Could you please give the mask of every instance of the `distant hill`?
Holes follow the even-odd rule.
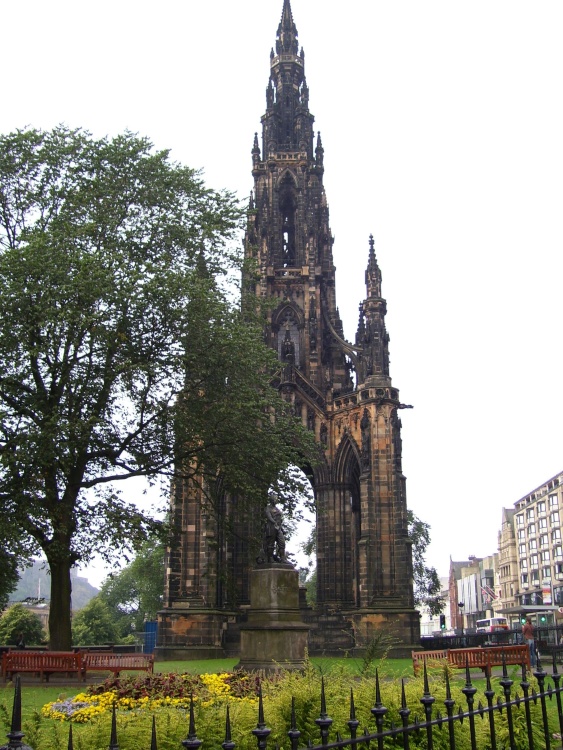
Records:
[[[10,602],[21,601],[29,597],[44,597],[48,602],[50,595],[50,578],[48,566],[43,561],[37,561],[31,566],[19,571],[20,579],[17,588],[10,596]],[[91,585],[86,578],[78,576],[75,572],[71,572],[72,588],[72,607],[74,611],[81,609],[95,596],[99,593],[98,589]]]

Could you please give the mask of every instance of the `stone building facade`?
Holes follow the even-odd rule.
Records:
[[[563,606],[563,548],[562,529],[563,507],[563,471],[527,494],[516,502],[513,509],[503,511],[503,523],[499,538],[500,565],[499,570],[499,585],[501,597],[497,611],[501,610],[509,615],[514,612],[514,622],[523,608]]]
[[[304,60],[289,0],[284,1],[275,47],[272,51],[261,136],[255,135],[252,150],[253,191],[251,196],[245,240],[245,255],[254,261],[256,275],[245,280],[246,290],[273,301],[266,338],[283,364],[276,386],[322,447],[322,462],[309,469],[317,510],[317,609],[311,615],[313,649],[337,650],[345,632],[345,647],[360,645],[377,629],[387,628],[408,647],[419,641],[419,615],[413,604],[411,545],[408,536],[405,478],[402,471],[400,410],[405,408],[389,374],[388,336],[385,325],[386,303],[382,295],[382,278],[372,236],[366,244],[365,297],[359,304],[359,321],[354,343],[346,341],[336,302],[335,271],[328,205],[323,185],[324,151],[320,135],[314,132]],[[236,538],[221,538],[219,530],[205,518],[196,495],[179,486],[173,499],[173,512],[183,531],[176,552],[169,558],[165,608],[160,617],[160,653],[174,656],[186,649],[211,656],[236,642],[236,625],[244,618],[251,561],[244,544],[244,522]],[[216,572],[228,569],[233,596]]]

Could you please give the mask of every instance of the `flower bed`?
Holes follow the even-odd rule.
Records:
[[[242,672],[194,675],[186,674],[149,674],[123,678],[111,677],[100,684],[89,688],[70,699],[48,703],[42,709],[42,716],[58,720],[84,723],[112,710],[113,706],[121,710],[152,710],[163,707],[186,709],[189,705],[191,696],[205,708],[227,701],[246,701],[252,705],[257,701],[258,678]]]

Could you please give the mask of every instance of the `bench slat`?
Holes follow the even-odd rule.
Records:
[[[445,661],[451,666],[459,668],[472,667],[478,667],[484,670],[489,669],[494,666],[503,666],[503,661],[508,665],[518,665],[524,663],[530,668],[530,658],[529,647],[525,644],[494,647],[455,649],[449,649],[437,651],[412,651],[413,672],[417,674],[423,662],[437,666]]]

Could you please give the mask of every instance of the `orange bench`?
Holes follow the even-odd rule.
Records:
[[[449,649],[434,651],[412,651],[413,672],[417,674],[422,664],[426,662],[428,666],[439,666],[445,663],[456,668],[465,668],[468,664],[469,668],[479,668],[486,672],[494,666],[511,665],[520,665],[524,663],[530,669],[530,655],[528,646],[525,644],[470,648],[458,649]]]
[[[7,651],[2,656],[2,674],[5,682],[16,673],[29,672],[39,674],[41,681],[48,681],[51,674],[58,673],[76,674],[84,680],[82,657],[80,653],[46,651]]]
[[[129,654],[121,654],[102,652],[86,652],[82,654],[82,664],[84,672],[93,671],[109,671],[118,676],[121,671],[126,670],[140,670],[147,671],[152,673],[154,669],[154,656],[150,654],[135,653]]]

